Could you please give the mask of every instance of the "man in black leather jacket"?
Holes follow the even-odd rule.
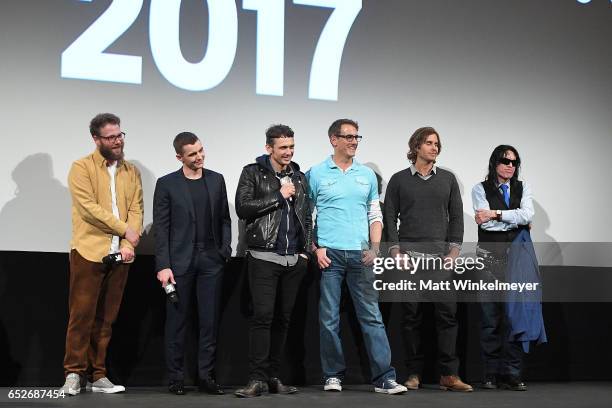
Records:
[[[298,165],[291,161],[294,153],[294,131],[286,125],[275,125],[266,130],[266,149],[268,154],[258,157],[255,163],[244,166],[238,185],[235,202],[237,215],[246,222],[248,279],[253,303],[253,315],[250,322],[249,367],[249,383],[234,394],[239,397],[258,397],[264,392],[290,394],[297,392],[297,388],[283,385],[278,377],[281,358],[291,315],[297,293],[307,268],[307,253],[311,247],[312,221],[307,182]],[[275,305],[281,309],[275,311]]]

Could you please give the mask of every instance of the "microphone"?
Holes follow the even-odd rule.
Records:
[[[281,186],[288,184],[293,184],[293,183],[289,174],[285,173],[281,173],[282,177],[280,179]],[[293,197],[291,195],[288,199],[289,203],[293,201]]]
[[[178,295],[175,287],[172,283],[168,283],[165,287],[163,287],[167,297],[171,303],[178,303]]]
[[[112,267],[114,266],[122,263],[122,258],[121,253],[117,252],[119,253],[113,253],[106,256],[102,258],[102,263],[106,265],[108,267]]]

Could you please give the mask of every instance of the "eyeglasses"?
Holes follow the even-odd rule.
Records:
[[[95,136],[98,138],[110,143],[114,143],[117,139],[121,140],[125,139],[126,135],[126,133],[124,132],[120,132],[120,133],[116,135],[106,136]]]
[[[506,158],[501,158],[500,160],[499,158],[499,163],[506,165],[508,165],[512,164],[512,166],[516,168],[519,163],[520,163],[518,159],[513,160]]]
[[[348,141],[349,142],[356,141],[358,142],[362,140],[363,136],[359,135],[350,135],[352,134],[345,135],[339,134],[335,134],[336,137],[342,138]]]

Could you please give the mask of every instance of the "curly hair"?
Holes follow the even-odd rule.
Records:
[[[109,124],[116,125],[120,125],[120,118],[112,113],[100,113],[93,118],[90,122],[89,128],[91,136],[100,136],[100,129]]]
[[[275,142],[275,139],[282,138],[280,137],[293,138],[294,136],[294,131],[288,126],[281,124],[277,124],[269,127],[265,132],[266,136],[266,145],[273,146]]]

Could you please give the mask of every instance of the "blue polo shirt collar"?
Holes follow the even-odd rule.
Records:
[[[340,169],[333,159],[333,155],[331,155],[327,158],[326,162],[327,166],[331,169],[335,168]],[[353,160],[352,164],[347,170],[347,172],[356,169],[360,164],[354,157]]]

